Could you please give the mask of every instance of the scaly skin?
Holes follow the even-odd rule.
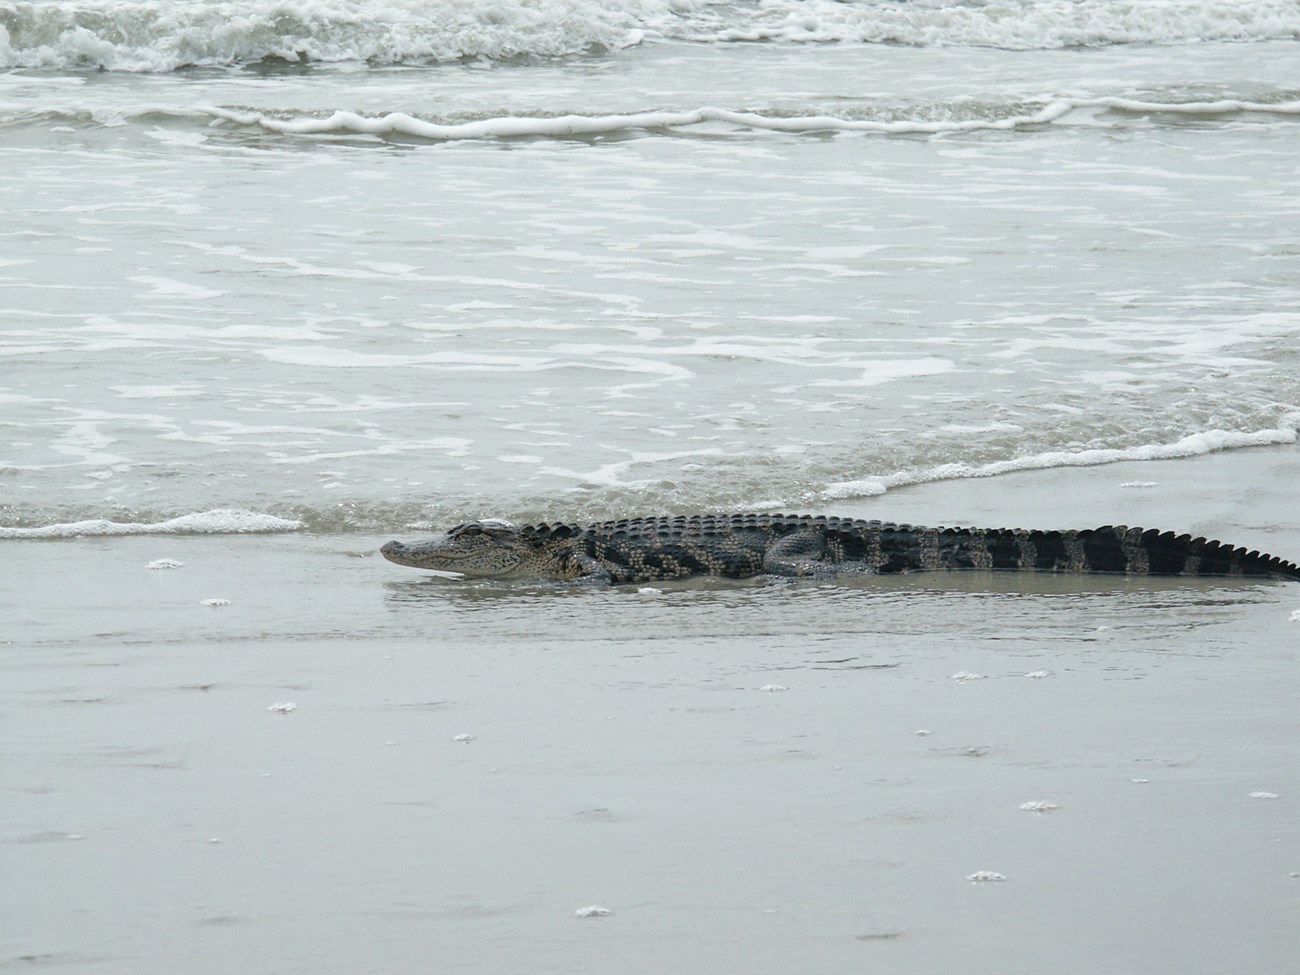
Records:
[[[640,517],[583,526],[559,523],[511,527],[478,521],[454,527],[444,536],[409,545],[392,540],[380,549],[384,557],[398,564],[480,578],[569,580],[583,579],[614,584],[649,582],[703,575],[742,579],[761,574],[806,577],[967,569],[1143,575],[1259,577],[1300,580],[1300,566],[1271,556],[1202,538],[1123,526],[1074,531],[1033,531],[1017,529],[932,528],[820,516],[770,514]]]

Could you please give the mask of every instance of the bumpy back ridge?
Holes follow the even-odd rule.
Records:
[[[525,526],[521,532],[549,539],[598,537],[633,544],[639,539],[691,538],[703,542],[714,536],[763,533],[774,539],[805,529],[825,532],[831,562],[864,562],[885,573],[948,569],[1000,569],[1021,571],[1118,573],[1140,575],[1278,577],[1300,581],[1300,566],[1270,555],[1202,537],[1123,526],[1108,526],[1082,530],[1046,531],[1018,529],[936,528],[839,517],[772,513],[684,515],[617,519],[594,524],[546,523]]]
[[[1105,526],[1095,529],[1060,531],[953,529],[938,529],[940,557],[945,567],[1001,568],[1034,571],[1121,573],[1135,575],[1220,576],[1258,576],[1300,579],[1300,567],[1276,557],[1202,537],[1122,526]]]

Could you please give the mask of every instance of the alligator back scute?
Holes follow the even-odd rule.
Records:
[[[1188,535],[1179,536],[1172,532],[1159,532],[1154,530],[1143,534],[1143,546],[1146,551],[1148,570],[1151,574],[1166,575],[1198,575],[1197,563],[1188,563],[1195,557],[1192,545],[1193,539]]]
[[[521,531],[537,544],[556,544],[606,565],[615,580],[634,581],[702,574],[744,577],[762,571],[764,553],[795,533],[818,533],[809,537],[809,554],[829,567],[842,563],[868,567],[881,574],[947,569],[1006,570],[1036,572],[1198,576],[1267,576],[1300,579],[1300,567],[1281,559],[1201,537],[1121,526],[1066,531],[1013,529],[935,528],[830,516],[751,512],[744,513],[626,518],[588,525],[556,522],[525,526]],[[802,548],[799,540],[790,539],[782,548],[795,553]]]

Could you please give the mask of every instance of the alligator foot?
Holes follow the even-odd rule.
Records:
[[[862,575],[875,573],[874,567],[863,561],[825,561],[829,553],[825,533],[811,528],[794,532],[778,539],[768,547],[763,559],[763,569],[767,574],[797,577],[832,578],[844,574]]]

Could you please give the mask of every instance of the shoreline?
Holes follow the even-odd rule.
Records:
[[[1300,521],[1288,517],[1287,491],[1300,475],[1300,443],[1242,447],[1180,457],[1129,459],[1095,464],[1010,470],[990,475],[962,476],[903,484],[877,494],[817,504],[757,505],[747,510],[836,515],[931,526],[1045,529],[1090,528],[1109,523],[1190,533],[1250,547],[1268,544],[1270,538],[1300,549]],[[103,519],[27,527],[0,527],[0,541],[35,541],[143,536],[170,537],[219,536],[352,537],[376,534],[370,531],[318,532],[304,526],[304,522],[244,508],[224,507],[147,522],[119,522]],[[625,511],[614,517],[630,517],[697,513],[666,509]],[[536,520],[603,521],[607,518],[574,519],[559,506]],[[1215,533],[1234,529],[1251,536],[1242,542]],[[1266,519],[1257,516],[1264,509],[1275,513]],[[1167,507],[1181,511],[1178,516],[1166,515]],[[727,513],[707,507],[705,513]]]

